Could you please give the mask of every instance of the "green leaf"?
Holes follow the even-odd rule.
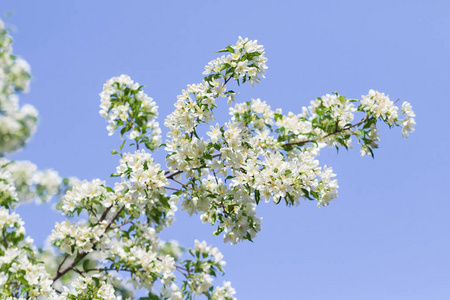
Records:
[[[216,230],[212,233],[215,237],[216,236],[223,232],[224,231],[224,227],[218,227],[217,230]]]
[[[151,150],[155,149],[154,148],[151,142],[146,142],[144,143],[147,149]]]
[[[126,138],[122,143],[120,147],[120,150],[122,150],[126,142]]]
[[[124,133],[126,133],[128,129],[126,128],[128,127],[123,127],[120,132],[120,135],[122,139]]]
[[[225,179],[225,183],[228,182],[226,181],[235,177],[231,175],[230,175],[226,177]]]
[[[100,281],[99,278],[92,276],[94,277],[91,277],[93,281],[94,281],[96,286],[99,286]]]
[[[226,49],[222,49],[214,52],[214,53],[218,53],[229,52],[229,50],[225,48]]]
[[[254,242],[253,241],[249,232],[247,232],[247,236],[246,234],[245,239],[249,240],[250,242]]]
[[[84,271],[88,270],[89,261],[87,258],[85,261],[84,259],[83,265],[83,269]]]
[[[284,145],[282,146],[283,150],[288,151],[290,151],[294,148],[290,145]]]
[[[373,151],[371,147],[367,147],[373,159],[374,159],[374,155]]]
[[[291,197],[293,196],[289,194],[291,193],[286,193],[286,195],[285,200],[286,198],[289,199],[290,204],[293,205],[294,205],[295,202],[293,197]]]
[[[170,209],[170,205],[168,201],[169,198],[164,196],[165,195],[160,195],[160,201],[163,206],[164,207],[168,209]]]
[[[138,299],[145,300],[159,300],[160,298],[156,295],[150,292],[149,293],[147,297],[141,297]]]
[[[260,200],[260,192],[259,190],[255,190],[254,195],[255,193],[255,201],[257,205],[259,204]]]
[[[194,136],[198,139],[200,139],[195,129],[195,127],[193,131]]]
[[[302,192],[303,192],[305,197],[310,200],[314,200],[314,199],[310,197],[308,190],[307,190],[303,188],[301,188]]]

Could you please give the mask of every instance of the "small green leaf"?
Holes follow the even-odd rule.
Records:
[[[88,270],[89,261],[87,258],[85,261],[84,259],[83,265],[83,269],[84,271]]]
[[[255,201],[257,205],[259,204],[260,200],[260,192],[259,190],[255,190]]]
[[[217,230],[216,230],[212,233],[215,237],[216,236],[223,232],[224,231],[224,227],[218,227]]]
[[[214,53],[218,53],[229,52],[228,49],[223,49],[219,50],[214,52]]]
[[[124,140],[121,145],[120,148],[120,150],[122,150],[126,142],[126,140]]]

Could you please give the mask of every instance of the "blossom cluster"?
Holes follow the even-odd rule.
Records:
[[[217,52],[230,52],[227,56],[224,55],[208,63],[205,67],[204,75],[212,74],[206,80],[210,78],[218,78],[223,77],[220,75],[231,75],[236,80],[241,79],[243,83],[248,80],[252,86],[256,83],[260,83],[259,74],[263,79],[265,76],[265,69],[267,69],[266,63],[267,59],[264,52],[264,47],[258,44],[256,40],[249,40],[246,38],[239,37],[236,45],[230,45],[223,49]],[[227,71],[223,73],[224,69]]]
[[[195,260],[187,260],[182,263],[184,267],[183,270],[187,279],[184,283],[182,288],[184,299],[192,299],[197,295],[206,295],[208,299],[233,300],[234,298],[235,291],[231,286],[229,282],[224,282],[223,286],[214,289],[213,282],[215,276],[218,271],[223,272],[223,267],[226,263],[223,260],[223,256],[218,249],[209,245],[209,247],[205,241],[200,242],[195,239],[195,248],[188,250],[194,259]]]
[[[168,158],[168,167],[173,170],[187,171],[200,166],[203,154],[208,155],[204,140],[197,137],[196,126],[201,123],[208,123],[214,120],[213,111],[216,106],[216,99],[220,97],[227,97],[230,102],[234,101],[236,94],[233,90],[227,90],[227,84],[230,79],[244,82],[248,81],[252,83],[261,81],[258,75],[263,77],[267,68],[265,55],[263,46],[257,44],[257,41],[251,41],[240,37],[236,44],[218,52],[229,52],[230,54],[212,61],[206,66],[203,74],[207,75],[202,83],[189,85],[178,97],[175,106],[175,111],[166,118],[165,124],[170,130],[168,137],[172,139],[167,141],[165,150],[169,151]]]
[[[237,104],[229,109],[232,119],[223,126],[210,126],[209,140],[198,136],[195,127],[191,129],[194,134],[190,136],[177,131],[178,140],[173,130],[167,135],[173,139],[167,142],[166,150],[173,152],[167,156],[168,168],[176,171],[170,174],[178,175],[181,171],[187,174],[188,181],[177,194],[182,200],[182,208],[190,214],[201,212],[201,221],[218,225],[214,234],[224,233],[224,240],[233,244],[246,239],[252,240],[261,228],[261,218],[256,217],[256,207],[263,198],[267,203],[270,199],[277,204],[284,198],[287,205],[299,205],[300,199],[317,200],[317,206],[326,206],[337,197],[338,185],[331,167],[320,167],[317,157],[324,146],[352,148],[351,142],[354,136],[361,145],[361,155],[369,154],[373,155],[373,149],[377,148],[379,140],[377,125],[377,120],[381,120],[391,126],[402,126],[404,137],[414,130],[414,114],[409,103],[404,101],[401,111],[405,117],[400,119],[397,106],[384,94],[371,90],[368,95],[363,95],[362,100],[348,99],[336,93],[328,94],[313,101],[309,107],[303,107],[301,114],[290,113],[283,115],[281,109],[272,110],[269,105],[259,99]],[[363,115],[361,121],[352,124],[358,111]],[[186,123],[177,128],[187,128]]]
[[[320,168],[319,163],[315,158],[317,152],[309,149],[302,151],[291,151],[286,153],[276,138],[270,136],[271,131],[266,125],[275,126],[275,114],[266,103],[258,99],[242,104],[236,104],[234,108],[230,108],[230,112],[233,116],[232,120],[220,128],[218,124],[210,127],[211,131],[207,133],[211,139],[205,148],[216,149],[220,150],[218,155],[212,155],[204,161],[204,167],[195,176],[199,177],[195,188],[190,188],[183,191],[183,197],[182,208],[190,213],[202,212],[202,221],[212,223],[219,223],[215,235],[225,231],[224,240],[233,244],[244,239],[252,240],[261,229],[261,218],[256,217],[256,207],[261,200],[272,201],[278,204],[282,198],[286,199],[286,204],[293,205],[299,204],[299,198],[311,199],[312,196],[318,200],[318,205],[326,206],[331,200],[337,196],[337,181],[332,179],[334,175],[331,168]]]
[[[76,181],[76,178],[66,179],[66,184],[64,181],[54,169],[38,170],[36,165],[29,161],[10,161],[0,157],[0,164],[5,172],[8,172],[11,176],[11,182],[13,182],[17,197],[14,197],[14,201],[25,202],[35,199],[39,201],[48,202],[53,196],[57,195]]]
[[[122,180],[120,183],[116,183],[114,190],[118,199],[119,204],[123,205],[128,212],[136,217],[147,210],[155,219],[151,221],[159,225],[159,217],[164,218],[167,226],[171,223],[176,209],[177,200],[167,197],[165,187],[168,183],[160,164],[156,164],[151,155],[143,150],[139,150],[134,153],[127,153],[123,155],[119,165],[116,170],[116,174],[121,176]],[[162,217],[161,213],[165,214]]]
[[[400,123],[402,128],[402,136],[407,138],[410,133],[414,132],[414,127],[416,123],[414,119],[415,115],[409,102],[403,102],[401,109],[401,113],[403,113],[405,117],[402,119],[399,118],[399,110],[395,103],[390,100],[388,96],[383,93],[377,92],[379,91],[370,90],[368,94],[362,97],[361,104],[363,110],[373,115],[374,118],[379,118],[381,119],[391,126],[394,126],[398,123]]]
[[[101,208],[107,207],[111,206],[112,199],[115,199],[115,195],[112,192],[108,193],[105,187],[105,182],[99,179],[95,179],[89,182],[85,180],[73,186],[71,190],[67,191],[61,202],[61,208],[64,214],[72,217],[75,212],[79,214],[84,209],[88,210],[93,209],[95,205],[99,206]]]
[[[7,32],[2,21],[0,19],[0,156],[6,153],[10,153],[22,147],[25,143],[35,131],[36,127],[38,112],[34,107],[28,104],[21,107],[19,106],[18,99],[16,92],[25,92],[28,90],[30,75],[30,67],[26,61],[12,54],[12,38]]]
[[[408,137],[410,133],[414,131],[415,120],[414,119],[415,115],[409,102],[403,102],[401,110],[391,101],[387,95],[371,89],[367,95],[362,95],[361,100],[357,100],[353,99],[349,100],[344,97],[337,94],[327,95],[312,101],[309,108],[310,114],[305,116],[315,125],[317,131],[312,134],[308,135],[309,139],[314,138],[326,143],[331,146],[344,146],[346,149],[351,148],[352,137],[355,137],[361,146],[360,152],[362,156],[369,154],[373,156],[373,149],[378,148],[379,137],[378,133],[377,122],[379,120],[391,127],[400,126],[402,129],[402,137]],[[360,112],[365,113],[365,117],[360,121],[351,125],[355,112]],[[359,106],[355,107],[355,104],[359,102]]]
[[[21,293],[26,294],[34,300],[39,296],[48,296],[55,295],[55,292],[51,286],[52,282],[49,275],[46,271],[43,263],[37,260],[37,252],[33,245],[33,241],[30,237],[25,238],[25,232],[24,223],[16,213],[10,213],[8,209],[0,207],[0,230],[2,237],[0,244],[0,296],[3,298]]]
[[[109,241],[106,236],[103,235],[106,225],[104,222],[94,226],[90,226],[90,224],[80,222],[76,223],[72,223],[68,220],[55,224],[55,228],[50,237],[50,241],[58,247],[62,253],[67,253],[72,255],[78,253],[91,252],[94,244],[106,245]]]
[[[8,207],[12,206],[13,203],[17,201],[17,194],[16,189],[14,185],[14,180],[10,172],[5,169],[4,170],[4,165],[0,170],[0,206],[9,208]]]
[[[72,187],[62,200],[61,208],[66,215],[72,218],[76,215],[87,215],[89,220],[82,222],[71,222],[67,220],[61,223],[57,223],[50,240],[63,253],[70,256],[80,256],[84,258],[93,252],[100,255],[92,268],[82,271],[87,274],[93,271],[104,272],[112,272],[120,270],[128,270],[133,273],[130,279],[135,288],[144,288],[151,289],[156,279],[161,278],[166,288],[176,294],[173,288],[169,289],[174,279],[174,258],[166,253],[168,247],[162,247],[160,241],[155,235],[156,231],[173,222],[174,213],[177,209],[177,198],[165,196],[164,186],[168,183],[159,164],[155,164],[149,153],[139,150],[134,153],[127,153],[123,154],[114,176],[121,176],[121,181],[116,183],[113,188],[106,186],[105,182],[98,179],[90,181],[84,181]],[[140,220],[141,216],[145,216],[145,225]],[[62,264],[59,269],[65,268]],[[126,230],[122,228],[129,226]]]
[[[155,120],[158,114],[156,105],[152,98],[151,98],[142,91],[142,86],[134,82],[128,75],[120,75],[122,76],[110,78],[104,85],[103,90],[100,94],[101,100],[100,113],[109,123],[107,128],[111,136],[119,126],[121,136],[128,132],[128,139],[137,141],[136,143],[142,142],[147,148],[153,150],[159,146],[161,142],[161,131],[159,127],[159,123]]]
[[[65,286],[63,291],[60,295],[51,297],[52,300],[63,300],[68,299],[72,300],[83,299],[100,299],[111,300],[122,299],[115,295],[115,291],[113,286],[104,280],[103,280],[97,275],[92,275],[94,276],[80,277],[73,281],[71,285],[71,289]]]

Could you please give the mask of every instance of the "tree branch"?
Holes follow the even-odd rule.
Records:
[[[9,249],[7,248],[9,248],[8,242],[6,236],[6,229],[3,229],[2,233],[3,239],[4,245],[5,243],[5,248]]]
[[[114,229],[119,228],[129,223],[133,223],[134,225],[133,220],[128,220],[120,224],[114,226],[110,226],[111,229]]]
[[[69,256],[69,254],[66,254],[64,258],[59,265],[57,269],[57,273],[59,273],[62,266]]]
[[[52,278],[53,282],[54,282],[60,278],[65,274],[71,270],[73,270],[76,265],[90,253],[91,252],[82,252],[84,253],[79,253],[78,259],[77,257],[66,267],[62,270],[58,270],[54,277]],[[109,229],[114,221],[122,211],[124,208],[124,206],[121,206],[119,210],[115,213],[108,223],[105,228],[104,233]],[[109,211],[110,210],[112,206],[111,206],[103,213],[101,221],[105,220],[104,219],[104,215],[106,218],[107,211]],[[92,248],[95,249],[96,244],[98,243],[94,243]]]
[[[178,180],[174,178],[170,178],[170,179],[179,184],[183,186],[183,187],[187,186],[185,184]]]
[[[338,128],[334,131],[333,132],[326,135],[325,136],[314,139],[311,139],[303,141],[298,142],[286,143],[283,145],[288,146],[292,146],[301,145],[312,142],[316,142],[319,138],[321,139],[326,138],[337,133],[344,132],[342,131],[350,130],[351,132],[351,129],[360,125],[366,122],[367,121],[373,119],[368,117],[370,116],[367,116],[359,122],[348,127],[339,129]]]
[[[167,186],[166,186],[163,188],[177,191],[179,191],[179,189]]]

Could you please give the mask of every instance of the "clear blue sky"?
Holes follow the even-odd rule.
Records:
[[[176,239],[186,246],[192,245],[195,238],[204,239],[222,249],[227,262],[225,280],[231,280],[240,299],[450,299],[450,205],[449,201],[450,133],[449,115],[450,61],[450,2],[446,1],[215,1],[23,1],[1,0],[0,13],[15,12],[7,21],[18,29],[13,33],[15,50],[31,64],[33,76],[30,94],[21,97],[21,103],[32,103],[40,112],[41,119],[37,133],[25,149],[12,158],[31,160],[41,168],[54,168],[64,176],[76,176],[82,179],[107,178],[117,164],[116,157],[109,154],[111,149],[118,148],[118,136],[108,137],[105,122],[98,114],[99,94],[106,79],[124,73],[146,86],[145,90],[160,105],[160,122],[172,111],[175,98],[187,84],[200,82],[204,65],[216,56],[212,52],[236,41],[239,35],[258,40],[266,49],[269,67],[266,79],[253,89],[243,88],[239,99],[260,98],[285,111],[297,112],[317,96],[336,91],[349,97],[359,97],[372,88],[389,94],[391,99],[411,102],[417,116],[416,132],[407,140],[401,138],[401,131],[382,128],[380,148],[375,154],[375,159],[359,157],[358,151],[324,151],[320,162],[334,168],[340,185],[339,198],[328,207],[317,209],[315,203],[304,202],[300,207],[290,208],[268,204],[259,206],[259,214],[264,217],[263,230],[254,243],[242,243],[235,246],[224,245],[220,237],[211,237],[211,226],[201,224],[197,216],[190,218],[184,212],[179,214],[177,224],[163,235],[168,239]],[[44,205],[38,206],[30,204],[20,208],[28,233],[41,245],[58,217]],[[227,112],[221,111],[219,119],[224,120]]]

